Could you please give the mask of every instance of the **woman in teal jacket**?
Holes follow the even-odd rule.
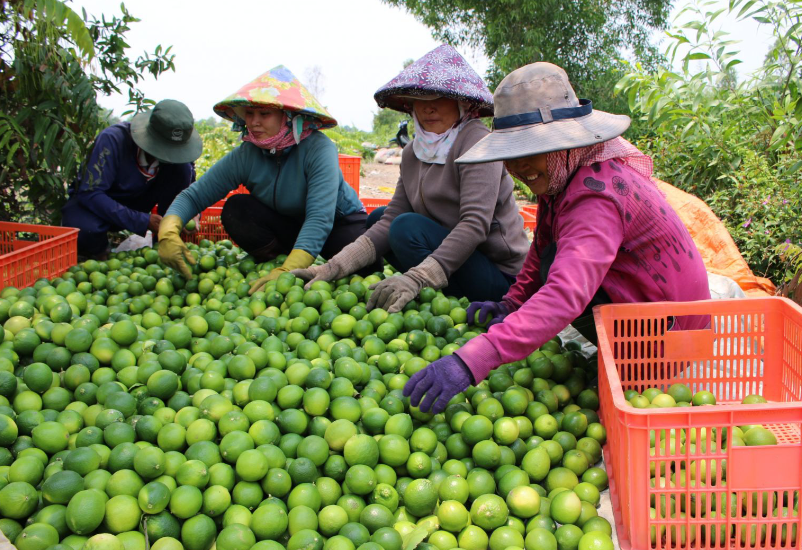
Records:
[[[272,260],[280,254],[288,254],[287,260],[268,275],[254,282],[250,292],[256,292],[282,273],[311,265],[319,254],[328,259],[365,232],[366,212],[355,191],[345,182],[339,167],[337,147],[329,138],[317,130],[336,126],[336,122],[285,66],[279,66],[264,74],[215,106],[215,113],[247,128],[242,144],[219,161],[196,182],[177,197],[165,215],[159,234],[159,253],[164,262],[191,278],[191,272],[185,262],[195,262],[179,235],[183,224],[242,184],[249,190],[249,194],[234,195],[227,200],[222,212],[222,223],[233,240],[260,262]]]

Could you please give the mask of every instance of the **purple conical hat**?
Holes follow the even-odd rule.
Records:
[[[448,45],[442,45],[428,53],[407,67],[399,74],[375,93],[374,97],[379,107],[392,109],[403,112],[409,112],[408,98],[419,96],[425,97],[435,95],[473,103],[478,106],[480,116],[493,116],[493,96],[482,79],[455,49]]]

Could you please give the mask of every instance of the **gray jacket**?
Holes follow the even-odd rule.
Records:
[[[478,164],[455,164],[455,160],[491,131],[480,120],[471,120],[459,132],[444,165],[424,163],[416,157],[411,145],[404,150],[400,167],[400,177],[393,197],[380,221],[370,228],[366,233],[373,243],[379,256],[386,255],[390,248],[388,238],[391,222],[399,215],[408,212],[421,214],[450,230],[450,234],[432,254],[449,278],[477,249],[495,263],[502,272],[514,276],[519,272],[530,246],[523,228],[523,219],[519,213],[513,194],[513,182],[501,162]]]

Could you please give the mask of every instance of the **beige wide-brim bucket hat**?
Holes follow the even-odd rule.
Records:
[[[625,115],[616,115],[593,109],[590,100],[577,98],[566,73],[562,68],[550,63],[538,62],[515,70],[504,78],[494,93],[495,115],[492,132],[477,143],[455,162],[463,164],[488,162],[519,158],[540,154],[594,145],[620,136],[630,125],[630,118]]]

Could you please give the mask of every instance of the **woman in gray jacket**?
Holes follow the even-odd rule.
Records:
[[[478,118],[493,115],[492,96],[483,81],[452,46],[442,45],[409,66],[374,95],[379,106],[412,113],[416,131],[415,139],[403,152],[400,177],[393,197],[388,206],[374,211],[369,218],[367,232],[323,265],[293,271],[296,276],[310,281],[338,279],[354,272],[383,256],[404,275],[391,277],[373,286],[367,308],[380,307],[390,312],[400,311],[426,285],[473,301],[500,300],[513,282],[525,259],[529,246],[513,195],[513,182],[501,163],[458,165],[454,161],[490,132]]]

